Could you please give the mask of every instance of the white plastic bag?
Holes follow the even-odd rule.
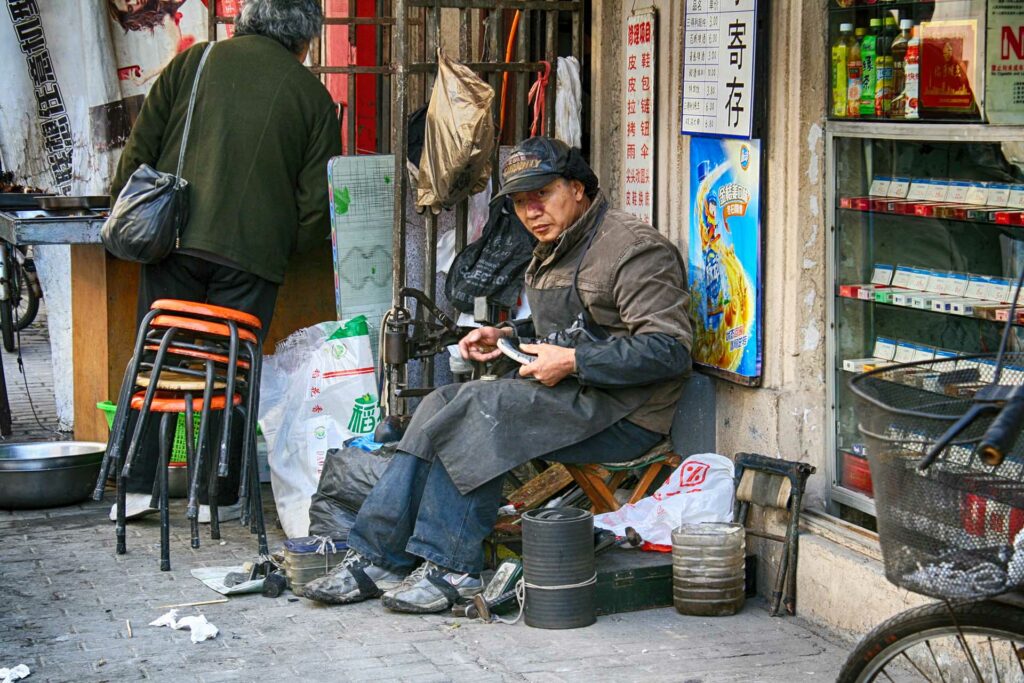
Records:
[[[342,323],[330,322],[299,330],[278,345],[274,355],[265,359],[261,384],[260,425],[268,445],[271,479],[278,516],[288,538],[308,536],[308,513],[311,497],[315,493],[328,449],[342,447],[344,441],[354,436],[372,434],[379,418],[375,373],[366,321],[362,315]]]
[[[557,57],[557,77],[555,137],[571,147],[581,147],[581,114],[582,108],[580,74],[580,64],[576,58],[571,56],[567,58]]]
[[[644,548],[664,551],[672,549],[671,531],[682,524],[713,522],[731,522],[733,517],[734,497],[734,469],[732,461],[722,455],[707,453],[689,456],[655,493],[635,503],[622,506],[618,511],[597,515],[594,519],[595,526],[610,530],[621,536],[626,535],[626,527],[633,527],[646,543]]]

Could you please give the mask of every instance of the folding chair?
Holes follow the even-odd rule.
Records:
[[[748,535],[783,543],[783,549],[772,595],[770,611],[771,616],[778,616],[785,592],[784,605],[789,615],[794,615],[796,606],[796,587],[800,512],[807,479],[817,469],[807,463],[788,461],[750,453],[738,453],[735,458],[736,504],[735,521],[746,526],[750,504],[789,511],[789,522],[785,536],[745,528]]]

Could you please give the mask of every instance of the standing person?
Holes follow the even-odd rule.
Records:
[[[464,358],[485,362],[500,356],[495,344],[502,336],[544,337],[543,343],[521,345],[538,359],[520,368],[520,377],[442,386],[422,401],[385,472],[364,503],[348,538],[350,550],[337,570],[306,585],[305,597],[328,603],[351,603],[379,596],[386,607],[401,612],[438,612],[482,590],[483,542],[496,520],[504,472],[537,456],[555,462],[625,462],[641,456],[668,433],[690,364],[691,323],[684,265],[678,250],[652,227],[626,213],[611,208],[598,188],[598,180],[579,152],[552,138],[536,137],[522,142],[503,166],[504,185],[496,197],[511,196],[517,216],[539,242],[524,276],[533,317],[506,327],[483,327],[468,334],[458,345]]]
[[[213,46],[201,75],[182,176],[190,183],[190,210],[179,248],[160,263],[142,266],[138,297],[139,322],[156,299],[166,298],[196,301],[242,310],[260,318],[264,332],[269,328],[277,295],[290,255],[323,243],[330,230],[326,169],[329,158],[341,153],[340,128],[335,105],[324,85],[303,65],[311,40],[320,34],[323,18],[318,0],[248,0],[235,24],[235,36]],[[131,174],[143,163],[165,172],[175,172],[192,84],[206,44],[202,43],[180,54],[163,70],[147,97],[119,162],[111,191],[115,198]],[[127,482],[127,516],[133,517],[153,511],[149,504],[159,451],[153,423],[138,455],[136,474]],[[239,515],[236,502],[241,440],[240,431],[235,434],[231,477],[218,490],[219,516],[224,519]],[[219,439],[218,421],[213,421],[208,446]],[[200,521],[209,521],[209,508],[200,508]]]

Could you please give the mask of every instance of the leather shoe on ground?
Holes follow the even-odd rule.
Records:
[[[392,589],[402,583],[404,576],[373,564],[355,550],[349,549],[341,563],[330,573],[306,584],[303,590],[303,596],[315,601],[330,604],[348,604],[379,597],[383,591]]]
[[[387,608],[396,612],[415,613],[433,613],[448,610],[455,604],[464,602],[483,591],[483,585],[480,578],[469,574],[453,572],[434,563],[427,561],[415,570],[407,579],[394,589],[385,592],[381,599],[382,604]]]

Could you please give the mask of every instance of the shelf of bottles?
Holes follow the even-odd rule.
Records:
[[[983,120],[983,94],[986,3],[982,0],[885,1],[881,0],[829,0],[829,41],[831,62],[828,110],[830,119],[910,122]]]

